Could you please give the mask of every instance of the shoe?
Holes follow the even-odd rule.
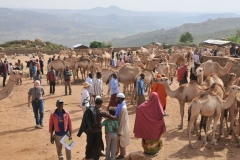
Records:
[[[39,125],[42,127],[44,127],[44,125],[42,124]]]
[[[120,155],[116,158],[114,159],[124,159],[124,156]]]
[[[164,116],[170,116],[168,114],[164,113]]]
[[[67,94],[64,95],[67,96]]]
[[[36,129],[40,129],[42,127],[40,125],[36,125],[35,127]]]
[[[70,92],[69,95],[72,95]]]

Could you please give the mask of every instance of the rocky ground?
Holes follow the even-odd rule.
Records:
[[[46,81],[46,76],[43,76],[43,86],[46,92],[45,101],[44,128],[42,129],[35,129],[35,124],[34,115],[32,109],[27,107],[27,93],[29,88],[33,86],[33,80],[23,79],[23,84],[16,86],[13,93],[7,98],[0,101],[0,115],[1,119],[0,124],[0,160],[12,160],[16,159],[21,160],[52,160],[57,159],[56,147],[50,143],[50,138],[48,130],[48,124],[50,113],[54,111],[56,100],[61,99],[65,102],[63,107],[70,113],[73,124],[73,140],[76,141],[76,145],[72,151],[72,160],[84,159],[86,140],[85,133],[80,138],[76,136],[81,122],[83,112],[79,105],[82,87],[82,83],[72,83],[72,95],[65,96],[64,85],[56,85],[56,95],[49,95],[49,87]],[[167,127],[167,131],[163,136],[163,148],[158,154],[151,156],[146,156],[146,159],[219,159],[240,159],[239,148],[235,148],[236,141],[226,134],[218,142],[219,146],[214,146],[209,143],[206,147],[202,142],[198,140],[195,134],[192,135],[192,141],[196,148],[191,150],[188,146],[188,138],[186,130],[187,126],[187,112],[188,104],[185,105],[184,125],[183,130],[178,130],[178,126],[180,122],[179,106],[177,100],[169,97],[167,99],[167,107],[166,111],[169,116],[164,118]],[[130,125],[130,144],[127,148],[127,154],[138,151],[142,152],[141,139],[134,138],[133,129],[135,118],[135,107],[130,104],[130,95],[128,95],[126,100],[128,109]],[[106,109],[110,96],[106,94],[107,88],[105,84],[104,88],[105,92],[104,98],[104,105],[103,109]],[[174,77],[174,82],[171,86],[171,89],[175,89],[179,86]],[[28,57],[19,57],[22,61],[30,58]],[[18,61],[9,59],[13,63]],[[0,80],[0,84],[2,87],[2,77]],[[237,128],[239,127],[235,127],[237,133],[238,133]],[[103,139],[105,142],[105,138],[103,134]],[[45,57],[46,61],[49,57]],[[226,133],[226,129],[224,129],[224,133]],[[105,159],[103,156],[101,159]]]

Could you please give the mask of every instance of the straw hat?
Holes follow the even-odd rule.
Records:
[[[87,87],[91,85],[88,83],[88,82],[84,82],[83,85],[85,89]]]

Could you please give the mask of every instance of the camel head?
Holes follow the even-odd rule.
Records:
[[[158,83],[165,85],[168,85],[168,78],[167,77],[163,77],[161,78],[155,78],[154,77],[153,82]]]
[[[196,76],[203,76],[204,68],[200,67],[199,66],[196,70]]]
[[[240,87],[236,85],[233,85],[229,87],[229,96],[232,96],[230,95],[234,96],[238,93],[240,93]]]
[[[232,58],[229,58],[228,62],[233,65],[238,65],[238,61]]]
[[[21,78],[23,73],[22,72],[22,71],[17,70],[13,70],[10,75],[9,80],[13,81],[17,81]]]

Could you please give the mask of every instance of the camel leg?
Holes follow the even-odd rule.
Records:
[[[230,124],[229,131],[229,133],[230,135],[233,129],[234,122],[236,118],[236,114],[235,113],[237,110],[237,104],[238,103],[234,102],[233,107],[232,105],[229,109]]]
[[[216,129],[217,123],[218,118],[219,120],[220,115],[216,115],[214,119],[213,130],[213,136],[212,141],[212,145],[218,145],[215,140]]]
[[[193,121],[191,117],[191,120],[189,122],[188,129],[189,143],[189,147],[193,149],[194,147],[192,143],[191,142],[191,132],[194,120]]]
[[[134,87],[132,96],[131,105],[135,104],[133,102],[136,96],[136,87]]]
[[[220,141],[220,138],[223,133],[222,134],[223,123],[225,110],[222,110],[220,120],[219,133],[218,141],[219,139]]]
[[[183,129],[183,124],[184,110],[185,102],[179,102],[180,107],[181,121],[181,122],[178,129],[181,130],[179,129]]]
[[[207,142],[208,133],[211,121],[210,118],[209,118],[207,122],[206,130],[204,138],[204,142],[203,142],[206,146]]]
[[[110,92],[110,82],[108,85],[108,91],[107,93],[109,96]]]

